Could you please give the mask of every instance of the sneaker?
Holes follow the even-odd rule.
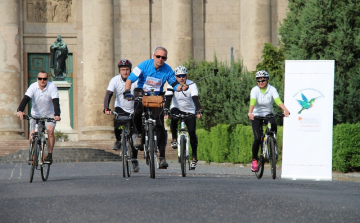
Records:
[[[173,149],[177,149],[178,144],[177,141],[178,140],[172,140],[171,142],[171,146]]]
[[[121,147],[121,141],[116,141],[113,146],[112,149],[113,150],[119,150]]]
[[[138,173],[140,169],[139,164],[137,159],[133,159],[132,162],[132,170],[134,173]]]
[[[159,168],[167,168],[168,167],[168,163],[167,163],[165,158],[164,157],[160,157],[160,161]]]
[[[192,170],[196,170],[195,169],[197,165],[198,160],[193,158],[192,162],[190,163],[190,167]]]
[[[253,172],[257,172],[258,170],[257,160],[255,159],[253,159],[251,166],[252,173]]]
[[[45,162],[51,164],[52,164],[53,160],[52,161],[52,156],[50,157],[49,155],[45,158]]]
[[[141,148],[143,143],[142,142],[142,136],[143,135],[139,134],[137,135],[136,135],[134,143],[134,147]]]

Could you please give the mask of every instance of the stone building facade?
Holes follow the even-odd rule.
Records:
[[[261,53],[264,43],[271,42],[276,45],[278,41],[278,25],[286,15],[287,0],[0,0],[0,140],[23,139],[27,137],[27,124],[19,120],[14,114],[29,84],[33,82],[39,69],[49,70],[48,59],[51,45],[59,34],[68,46],[69,54],[67,80],[71,85],[69,96],[71,123],[70,140],[85,140],[108,139],[112,137],[112,117],[102,114],[103,100],[109,80],[117,73],[117,62],[122,58],[130,59],[135,66],[142,61],[151,57],[155,46],[163,46],[168,49],[168,64],[174,68],[185,62],[190,55],[197,60],[212,60],[215,51],[219,60],[230,61],[230,48],[234,47],[234,58],[242,58],[248,70],[254,70],[257,63],[261,62]]]

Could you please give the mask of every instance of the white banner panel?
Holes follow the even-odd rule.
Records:
[[[285,60],[285,78],[284,103],[292,115],[284,119],[283,145],[282,168],[282,178],[295,179],[332,180],[332,141],[333,119],[334,78],[335,60]]]

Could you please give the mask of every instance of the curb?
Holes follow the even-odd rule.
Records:
[[[345,173],[337,172],[333,171],[332,174],[332,180],[335,181],[339,181],[356,182],[360,182],[360,174],[359,172]],[[198,164],[201,165],[207,165],[223,167],[246,167],[250,168],[250,164],[242,164],[224,163],[217,163],[213,162],[207,163],[204,161],[198,161]],[[270,165],[265,165],[265,168],[270,168]],[[281,166],[276,166],[279,167],[281,170]]]

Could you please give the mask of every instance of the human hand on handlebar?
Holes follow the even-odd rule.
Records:
[[[26,114],[24,112],[18,111],[16,115],[18,116],[16,117],[18,117],[22,120],[23,120],[23,116]]]
[[[54,120],[56,121],[60,121],[61,120],[60,116],[54,116]]]
[[[183,91],[184,91],[188,89],[189,87],[189,86],[185,84],[181,84],[177,87],[177,91],[180,91],[178,92]]]
[[[134,96],[131,94],[130,90],[125,90],[123,94],[124,95],[124,99],[128,100],[129,101],[134,100]]]
[[[250,120],[254,120],[254,116],[255,118],[254,114],[250,113],[249,112],[248,116]]]
[[[196,116],[198,119],[201,118],[204,112],[200,107],[196,112]]]

